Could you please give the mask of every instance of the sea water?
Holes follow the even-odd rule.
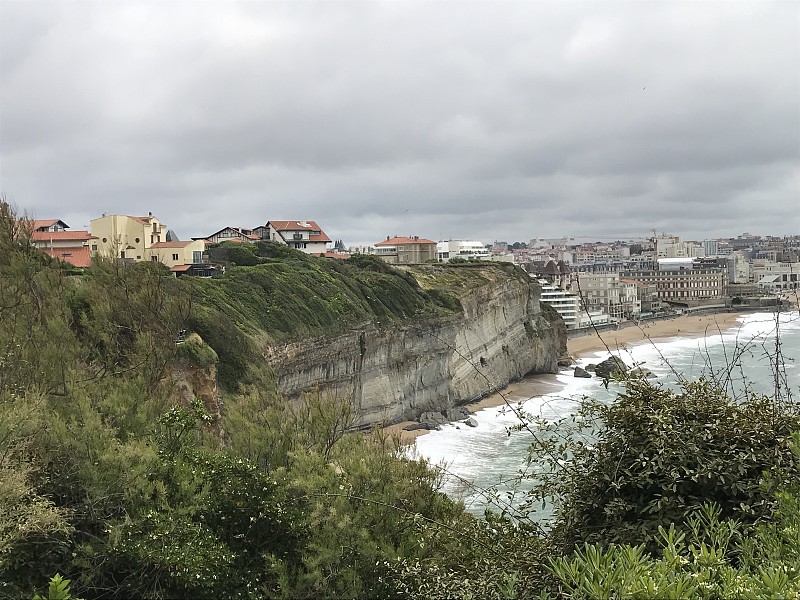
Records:
[[[668,340],[633,344],[611,350],[629,365],[638,365],[654,373],[654,384],[676,388],[681,380],[696,380],[701,377],[713,377],[724,382],[729,395],[742,399],[747,391],[773,396],[776,392],[775,354],[781,354],[777,391],[783,397],[790,395],[795,402],[800,401],[800,315],[796,312],[752,313],[740,318],[736,327],[719,332],[710,316],[708,333],[704,337],[676,335]],[[488,505],[497,510],[500,505],[519,503],[532,485],[532,478],[518,475],[531,473],[537,466],[526,464],[532,433],[514,428],[521,420],[507,405],[480,410],[474,416],[479,424],[475,428],[451,424],[416,439],[416,451],[432,463],[442,466],[444,492],[463,501],[470,512],[481,516]],[[609,404],[623,388],[613,383],[606,388],[600,378],[576,378],[570,367],[556,376],[563,389],[557,392],[538,396],[535,378],[523,380],[514,393],[506,397],[513,406],[519,404],[526,413],[549,421],[574,414],[582,398],[589,397]],[[601,362],[610,354],[605,350],[581,358],[575,363],[580,366]],[[546,509],[540,516],[546,520],[550,511]],[[499,497],[499,505],[490,500]]]

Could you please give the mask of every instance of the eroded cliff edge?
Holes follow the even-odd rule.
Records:
[[[379,323],[367,323],[336,335],[308,336],[296,341],[265,344],[261,352],[273,369],[280,390],[291,399],[307,391],[318,391],[331,397],[351,400],[358,411],[358,425],[413,419],[426,410],[441,410],[464,403],[500,388],[529,373],[556,373],[558,358],[566,353],[566,334],[563,322],[555,312],[540,303],[538,285],[517,269],[488,265],[460,267],[460,276],[468,269],[471,277],[452,277],[455,268],[435,264],[403,268],[413,276],[424,290],[445,290],[459,299],[461,307],[452,314],[383,326]]]

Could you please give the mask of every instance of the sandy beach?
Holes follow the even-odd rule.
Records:
[[[575,358],[606,349],[613,351],[624,349],[627,345],[631,345],[668,339],[677,335],[702,337],[721,333],[735,327],[739,318],[743,313],[733,312],[701,315],[681,315],[671,319],[644,323],[638,326],[634,325],[620,330],[612,330],[589,334],[568,339],[567,344],[568,353]],[[503,405],[507,402],[514,403],[558,391],[563,386],[556,380],[555,375],[545,374],[526,377],[524,381],[511,384],[504,389],[465,406],[473,413],[485,408]],[[426,434],[428,430],[403,431],[403,427],[413,422],[407,421],[386,427],[384,431],[389,435],[398,436],[401,444],[412,444],[417,437]]]
[[[578,337],[568,339],[568,353],[575,358],[591,353],[608,349],[612,351],[623,349],[627,345],[643,343],[649,340],[656,341],[670,338],[677,335],[701,337],[720,334],[736,326],[738,320],[743,313],[733,312],[702,315],[684,315],[665,320],[643,323],[638,326],[630,326],[624,329],[604,331],[599,334],[595,332]]]

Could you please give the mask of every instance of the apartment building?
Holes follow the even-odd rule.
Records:
[[[691,306],[722,301],[726,294],[728,278],[727,269],[723,268],[710,266],[700,261],[694,261],[690,259],[669,261],[659,260],[659,270],[631,271],[623,274],[624,278],[656,286],[659,300]]]
[[[447,240],[437,243],[437,258],[442,262],[447,262],[454,258],[458,258],[466,260],[489,260],[492,254],[482,242],[471,240]]]
[[[544,278],[537,278],[541,291],[539,301],[555,309],[558,314],[560,315],[568,329],[574,329],[578,327],[578,320],[580,309],[578,296],[574,293],[563,290]],[[537,277],[533,274],[530,274],[531,277]]]
[[[390,264],[415,264],[424,263],[433,260],[437,260],[437,243],[431,240],[418,237],[419,236],[407,237],[387,237],[386,240],[374,244],[375,250],[375,254],[385,261]]]

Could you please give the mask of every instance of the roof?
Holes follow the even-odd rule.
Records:
[[[151,244],[150,248],[184,248],[194,243],[194,241],[176,241],[174,242],[159,242]]]
[[[84,246],[72,248],[57,248],[53,249],[47,248],[40,249],[50,256],[71,264],[76,267],[85,268],[90,266],[91,262],[91,256],[88,248]]]
[[[33,220],[32,225],[34,231],[40,228],[47,228],[51,227],[56,224],[60,223],[64,228],[70,227],[65,223],[59,219],[47,219],[45,220]]]
[[[185,272],[190,270],[192,266],[193,265],[177,265],[171,268],[171,272]]]
[[[267,225],[279,232],[304,231],[318,231],[321,233],[317,235],[309,235],[309,241],[324,242],[330,242],[330,239],[315,221],[290,220],[284,221],[268,221]]]
[[[215,236],[227,230],[232,230],[238,233],[242,237],[253,240],[261,240],[260,236],[250,233],[245,232],[251,232],[252,230],[244,228],[232,226],[227,226],[207,236],[200,238],[196,237],[191,239],[196,240],[201,239],[206,240]],[[234,241],[233,239],[228,241]]]
[[[97,239],[96,236],[92,236],[88,231],[83,230],[79,231],[33,231],[30,238],[34,241],[61,241],[63,240],[86,241],[90,239]]]
[[[395,237],[373,244],[376,246],[392,246],[414,244],[437,244],[433,241],[428,239],[421,238],[403,237]]]
[[[766,276],[759,280],[758,284],[772,283],[776,283],[780,281],[782,276],[778,275],[773,275],[771,276]]]

